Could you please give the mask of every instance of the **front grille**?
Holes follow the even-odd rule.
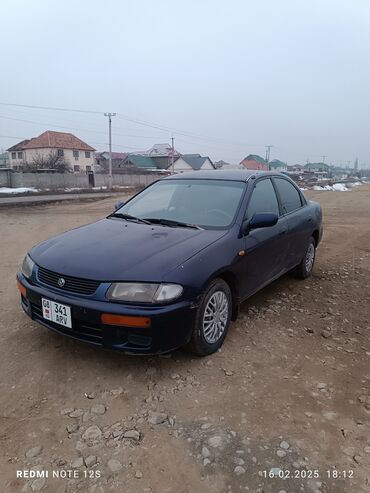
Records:
[[[77,293],[86,295],[90,295],[94,293],[100,285],[99,281],[88,280],[64,275],[53,272],[42,267],[38,267],[38,272],[37,276],[39,281],[45,284],[65,291]],[[63,278],[66,283],[62,286],[58,285],[58,280]]]
[[[88,342],[94,344],[98,345],[102,345],[103,337],[102,329],[98,326],[78,320],[74,319],[72,321],[72,328],[65,327],[43,318],[41,306],[31,302],[32,317],[36,320],[40,322],[53,330],[76,339]]]

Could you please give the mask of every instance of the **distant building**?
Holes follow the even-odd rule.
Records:
[[[275,159],[269,162],[269,169],[275,171],[287,171],[287,164],[277,159]]]
[[[323,162],[318,162],[316,163],[308,163],[304,166],[305,170],[315,172],[321,172],[321,173],[325,172],[329,172],[330,168],[331,167],[327,164]]]
[[[22,166],[25,162],[25,155],[23,151],[26,144],[30,143],[30,139],[27,139],[22,141],[7,149],[7,150],[9,154],[9,166],[16,169]]]
[[[307,163],[304,167],[304,172],[307,173],[311,173],[316,177],[319,179],[327,178],[331,175],[331,171],[330,166],[323,162],[319,162],[317,163]]]
[[[32,164],[34,159],[42,158],[46,159],[52,152],[62,157],[69,165],[72,171],[86,171],[93,170],[94,164],[94,153],[95,149],[70,133],[47,131],[36,137],[28,140],[24,140],[13,146],[8,149],[10,167],[15,168],[21,168],[25,165]]]
[[[1,153],[0,154],[0,168],[8,168],[9,166],[9,157],[8,152],[3,152]]]
[[[176,161],[181,155],[176,149],[172,149],[171,145],[167,143],[162,144],[155,144],[149,149],[145,151],[140,151],[133,153],[136,155],[140,155],[147,156],[154,160],[155,164],[158,169],[168,169],[172,163]]]
[[[265,159],[258,155],[253,155],[251,154],[242,160],[240,164],[245,168],[251,170],[265,170],[267,171],[269,169],[267,163]]]
[[[188,171],[201,170],[215,170],[215,167],[209,157],[203,157],[199,154],[185,154],[176,160],[173,167],[173,171],[176,173],[180,173]]]
[[[138,154],[128,154],[124,160],[120,164],[120,169],[143,169],[149,171],[154,171],[158,169],[155,162],[151,157]]]
[[[302,165],[297,164],[293,165],[287,166],[287,171],[288,173],[303,174],[305,170],[305,167]]]
[[[98,167],[100,167],[96,169],[99,171],[109,172],[109,152],[105,151],[106,152],[95,152],[95,162]],[[112,170],[113,172],[121,168],[123,160],[128,156],[128,153],[112,152]]]
[[[225,160],[220,160],[213,163],[215,168],[218,169],[222,168],[226,169],[230,169],[228,168],[232,165],[230,163],[223,161]]]
[[[332,178],[339,180],[345,179],[349,177],[351,174],[350,170],[346,169],[342,167],[333,166],[331,169],[331,174]]]

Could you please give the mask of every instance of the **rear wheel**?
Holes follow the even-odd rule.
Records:
[[[211,354],[218,350],[222,345],[227,333],[230,324],[232,308],[232,297],[230,289],[227,283],[221,279],[214,279],[208,286],[203,296],[197,311],[194,329],[189,343],[187,347],[193,354],[200,356]]]
[[[294,273],[297,278],[301,279],[305,279],[309,277],[312,273],[313,268],[315,260],[316,248],[316,243],[313,237],[311,237],[304,257],[299,265],[295,269]]]

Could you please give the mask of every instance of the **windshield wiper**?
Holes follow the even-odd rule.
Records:
[[[151,224],[150,222],[144,219],[139,218],[128,214],[120,213],[113,213],[109,215],[108,218],[115,217],[127,220],[127,221],[131,221],[140,223]]]
[[[165,226],[174,227],[182,227],[196,229],[200,230],[204,229],[197,225],[183,222],[179,221],[162,218],[145,218],[146,221],[153,224],[160,224]]]

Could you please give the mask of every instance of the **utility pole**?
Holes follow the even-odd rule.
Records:
[[[172,144],[171,153],[171,165],[172,173],[174,173],[174,137],[172,134],[171,140]]]
[[[103,115],[108,117],[109,127],[109,167],[108,186],[108,190],[112,190],[113,181],[112,172],[112,148],[111,129],[111,118],[112,116],[116,116],[116,113],[103,113],[105,114]]]
[[[270,168],[269,164],[270,158],[270,151],[271,147],[274,147],[271,145],[267,145],[265,146],[266,148],[266,158],[265,158],[268,168],[269,170]]]

